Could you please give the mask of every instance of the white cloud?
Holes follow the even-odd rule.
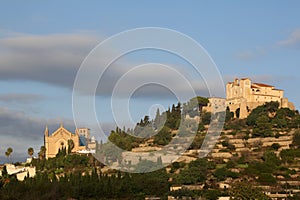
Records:
[[[295,46],[300,45],[300,29],[295,29],[297,30],[292,31],[288,37],[284,40],[278,42],[277,44],[281,46]]]

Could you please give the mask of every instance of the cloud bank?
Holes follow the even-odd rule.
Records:
[[[105,38],[101,36],[85,33],[75,33],[71,34],[32,35],[19,34],[15,34],[11,36],[7,36],[0,38],[0,80],[26,80],[40,82],[70,89],[72,89],[77,72],[81,64],[91,50]],[[121,58],[113,62],[100,81],[97,90],[97,95],[102,96],[111,96],[113,90],[118,80],[133,67],[143,63]],[[142,71],[139,73],[132,73],[132,80],[127,85],[123,85],[125,94],[129,92],[125,88],[131,88],[136,81],[142,79],[146,76],[151,77],[156,80],[168,80],[168,85],[176,87],[183,93],[188,89],[182,84],[175,79],[159,71],[152,71],[148,70],[146,74]],[[195,89],[197,94],[208,95],[206,86],[203,80],[194,79],[186,73],[189,71],[182,66],[173,66],[182,74],[187,77]],[[152,97],[156,96],[160,98],[169,98],[169,95],[165,95],[165,90],[158,89],[156,85],[155,87],[146,87],[141,97]],[[100,61],[110,56],[110,52],[115,50],[112,48],[107,50],[107,54],[97,60],[97,64],[99,68],[104,67]],[[3,102],[10,97],[2,97]],[[87,88],[89,86],[87,81]]]

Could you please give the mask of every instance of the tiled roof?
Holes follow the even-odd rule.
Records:
[[[256,85],[260,87],[274,87],[274,86],[261,83],[253,83],[253,85]]]

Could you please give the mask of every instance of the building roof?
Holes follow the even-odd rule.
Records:
[[[253,84],[258,86],[261,87],[274,87],[274,86],[261,83],[253,83]]]
[[[251,85],[251,88],[260,88],[254,85]]]

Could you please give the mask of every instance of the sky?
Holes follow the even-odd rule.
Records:
[[[71,132],[75,129],[74,125],[72,107],[72,90],[76,75],[80,66],[86,57],[99,43],[112,36],[126,30],[145,27],[158,27],[176,30],[190,37],[200,44],[208,53],[218,68],[225,84],[235,78],[249,77],[254,81],[273,85],[277,88],[285,90],[285,94],[295,105],[298,110],[300,106],[300,94],[298,90],[300,83],[300,22],[299,1],[269,1],[171,1],[54,1],[21,1],[1,1],[0,13],[0,160],[6,159],[2,157],[9,146],[14,148],[14,158],[23,157],[27,154],[27,149],[32,146],[37,153],[43,142],[43,131],[47,124],[51,132],[60,126],[61,121]],[[114,126],[114,120],[110,106],[111,90],[123,73],[133,65],[154,62],[168,65],[180,70],[183,75],[191,70],[189,64],[181,59],[167,52],[148,50],[133,52],[117,60],[99,83],[95,99],[97,115],[102,127],[107,135]],[[178,103],[175,95],[167,88],[153,86],[149,89],[145,86],[137,89],[130,100],[129,107],[133,121],[137,121],[146,114],[153,114],[153,105],[159,104],[164,110],[173,103]],[[204,80],[199,80],[195,77],[187,75],[192,84],[196,86],[198,95],[209,96],[202,86]],[[134,77],[154,77],[165,78],[166,74],[149,73],[136,73]],[[176,87],[180,87],[180,83],[169,82]]]

